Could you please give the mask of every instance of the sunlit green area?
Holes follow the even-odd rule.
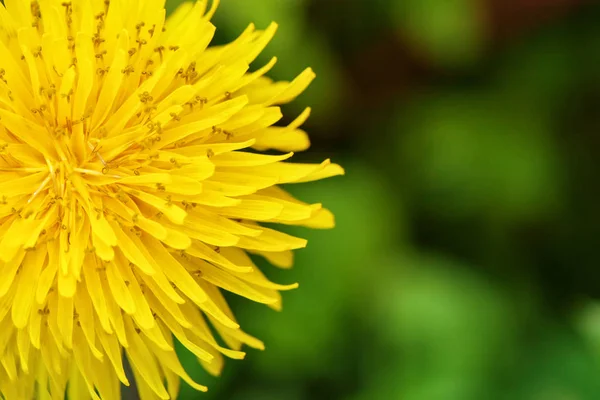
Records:
[[[319,161],[329,157],[345,166],[347,176],[288,188],[303,201],[321,202],[336,213],[338,227],[332,231],[289,230],[309,240],[308,248],[297,253],[295,267],[287,272],[261,263],[266,275],[280,283],[300,282],[300,289],[285,293],[283,313],[230,295],[232,305],[244,329],[266,343],[266,352],[250,350],[245,361],[228,360],[223,376],[215,380],[203,372],[192,355],[181,353],[192,377],[211,388],[201,395],[182,385],[182,399],[278,400],[333,399],[364,400],[477,400],[484,399],[579,400],[600,399],[600,149],[600,6],[578,0],[223,0],[215,19],[218,44],[235,38],[251,21],[261,28],[276,20],[280,25],[278,34],[253,69],[275,56],[280,60],[270,76],[289,81],[309,65],[318,73],[317,81],[293,104],[283,108],[289,122],[308,105],[314,109],[306,128],[314,143],[310,151],[297,155],[297,160]],[[168,2],[171,11],[179,2],[175,0]]]

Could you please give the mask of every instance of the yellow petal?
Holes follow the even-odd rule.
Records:
[[[151,238],[146,237],[142,238],[145,242],[150,253],[158,264],[163,266],[163,270],[168,278],[172,282],[187,296],[196,304],[202,304],[206,299],[206,295],[202,289],[185,269],[164,247],[161,243]]]
[[[108,262],[105,264],[106,268],[106,274],[109,288],[117,304],[128,314],[134,314],[136,309],[134,301],[128,287],[129,282],[124,281],[119,271],[113,262]]]
[[[278,231],[266,228],[262,228],[262,232],[260,236],[256,237],[242,237],[238,243],[238,247],[251,250],[267,251],[274,252],[298,249],[306,247],[306,240],[294,237]]]
[[[46,258],[46,253],[42,249],[38,249],[28,253],[24,259],[19,279],[18,288],[15,294],[12,307],[12,318],[13,322],[18,329],[25,328],[33,307],[36,285],[39,276]]]
[[[103,355],[97,347],[96,344],[96,336],[94,311],[90,297],[83,289],[76,292],[75,299],[75,306],[78,324],[81,328],[83,334],[93,356],[99,359],[103,359]],[[104,331],[100,329],[97,333]]]
[[[103,348],[115,370],[115,371],[121,382],[127,386],[129,386],[129,380],[128,380],[124,370],[122,360],[121,347],[117,339],[114,335],[110,335],[103,331],[98,331],[98,338]]]
[[[144,381],[160,399],[168,400],[169,396],[162,384],[162,381],[155,359],[142,340],[131,322],[127,322],[126,327],[130,345],[126,350],[128,358],[131,363],[132,367],[136,369]]]
[[[148,330],[153,328],[155,324],[155,320],[151,310],[137,280],[130,267],[121,259],[116,265],[117,265],[120,274],[128,283],[128,287],[135,306],[135,311],[132,316],[133,319],[140,328]]]
[[[152,195],[141,191],[137,191],[127,190],[128,193],[151,206],[154,207],[164,214],[167,218],[176,224],[181,225],[184,221],[187,214],[184,210],[168,201]]]
[[[58,296],[58,307],[57,311],[58,315],[57,317],[58,325],[59,330],[62,335],[63,341],[66,347],[70,349],[73,347],[73,315],[74,309],[73,298],[71,297]]]
[[[206,386],[200,385],[193,381],[193,380],[185,371],[181,365],[174,351],[166,351],[160,348],[150,341],[145,341],[148,346],[152,351],[162,365],[172,371],[180,377],[193,388],[199,391],[205,392],[209,389]]]
[[[108,315],[108,312],[105,299],[105,295],[103,291],[100,276],[91,261],[86,261],[83,266],[84,280],[93,305],[103,329],[108,333],[113,333]],[[90,260],[91,256],[88,255],[87,260]]]
[[[137,243],[132,240],[132,233],[125,233],[121,227],[116,223],[110,223],[117,237],[120,249],[128,260],[139,268],[146,274],[150,275],[156,272],[153,267],[140,248]]]

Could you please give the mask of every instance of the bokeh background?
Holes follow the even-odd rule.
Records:
[[[281,283],[300,282],[300,289],[285,294],[282,314],[231,296],[231,301],[243,327],[266,343],[266,352],[250,351],[245,362],[229,361],[221,379],[206,376],[191,356],[181,353],[194,378],[210,386],[209,394],[198,394],[183,386],[182,399],[285,400],[324,399],[373,400],[467,400],[494,399],[557,400],[600,399],[600,185],[600,3],[580,0],[222,0],[215,20],[218,44],[233,39],[252,21],[265,28],[272,19],[280,24],[278,34],[255,67],[276,54],[280,60],[270,76],[289,80],[311,65],[319,76],[307,92],[285,110],[289,122],[308,104],[314,109],[307,126],[314,146],[295,160],[318,161],[329,157],[345,166],[347,176],[290,188],[300,199],[323,203],[336,213],[338,226],[334,231],[291,230],[310,241],[307,249],[298,252],[294,269],[283,272],[264,264],[266,275]],[[180,1],[167,1],[171,11]]]

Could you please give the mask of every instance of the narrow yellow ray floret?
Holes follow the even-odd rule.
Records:
[[[306,241],[260,225],[264,222],[330,228],[334,224],[332,214],[320,204],[306,204],[290,196],[279,184],[307,182],[344,173],[341,168],[327,160],[318,165],[289,163],[294,152],[309,148],[308,136],[300,128],[310,114],[309,108],[287,126],[273,127],[282,117],[279,105],[294,100],[315,77],[309,68],[291,82],[274,82],[265,76],[276,60],[251,72],[249,66],[276,33],[275,23],[262,31],[251,25],[231,44],[209,48],[215,28],[210,22],[219,1],[185,3],[166,21],[163,0],[5,0],[0,12],[0,399],[25,399],[120,399],[120,387],[135,380],[142,400],[177,398],[180,378],[201,392],[207,388],[192,381],[180,364],[174,349],[174,340],[183,344],[211,374],[220,374],[224,357],[242,359],[242,345],[262,349],[264,344],[242,331],[221,293],[225,290],[277,309],[281,307],[280,291],[298,287],[271,283],[257,268],[249,255],[261,255],[278,267],[290,268],[294,250],[306,246]],[[125,374],[124,356],[131,366],[132,376]],[[259,154],[263,150],[281,151],[280,155]]]

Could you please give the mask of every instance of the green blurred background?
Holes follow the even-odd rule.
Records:
[[[298,252],[294,270],[284,272],[263,264],[266,275],[281,283],[300,282],[300,289],[285,294],[282,314],[231,296],[231,302],[243,327],[266,343],[266,352],[250,351],[245,361],[228,361],[222,378],[209,378],[189,355],[181,354],[193,377],[210,386],[209,394],[198,394],[183,386],[181,399],[277,400],[281,399],[418,400],[520,399],[543,400],[600,399],[600,289],[600,185],[600,4],[575,0],[223,0],[215,19],[218,44],[233,39],[251,22],[262,28],[273,20],[281,24],[278,34],[254,68],[276,54],[280,61],[270,76],[289,80],[311,65],[319,76],[307,92],[285,110],[288,122],[309,104],[314,112],[306,126],[314,146],[295,160],[319,161],[330,156],[346,168],[347,176],[289,188],[299,198],[324,204],[336,213],[338,226],[334,231],[290,230],[310,241],[307,249]],[[173,0],[167,2],[171,11],[180,1]]]

